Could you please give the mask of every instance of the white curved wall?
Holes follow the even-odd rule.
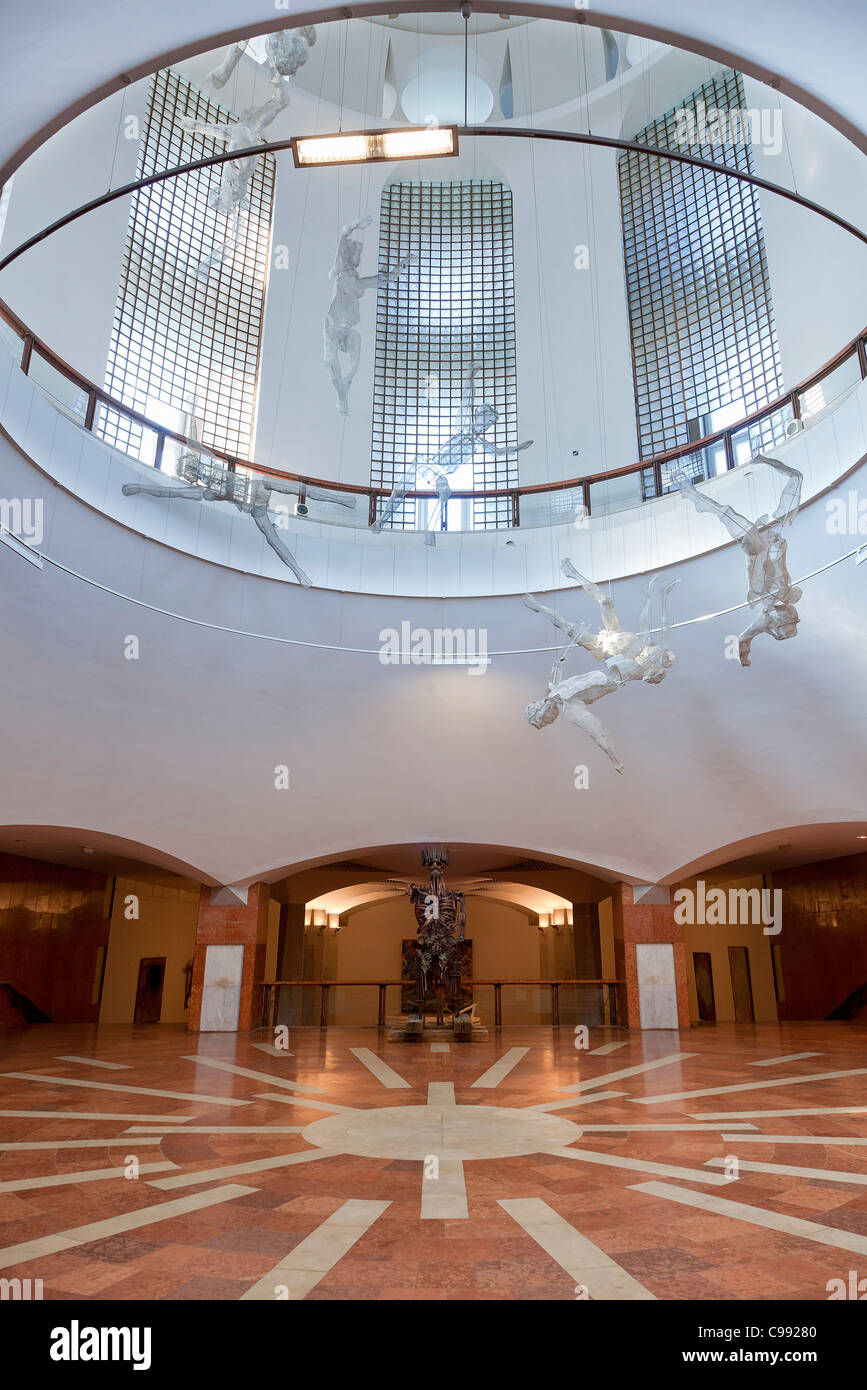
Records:
[[[442,842],[520,846],[534,857],[556,856],[641,882],[658,882],[726,845],[793,826],[867,822],[862,760],[867,608],[864,571],[850,559],[806,580],[795,641],[758,640],[749,671],[725,656],[727,638],[746,624],[744,555],[731,545],[673,566],[675,623],[741,604],[740,611],[674,629],[675,666],[661,686],[626,687],[599,710],[626,767],[622,776],[565,720],[538,732],[525,723],[524,706],[544,692],[553,630],[514,596],[425,598],[310,591],[209,563],[138,535],[49,481],[0,438],[0,475],[5,496],[45,499],[45,553],[106,587],[100,590],[48,564],[40,571],[0,544],[0,583],[4,595],[0,706],[4,745],[0,824],[73,826],[151,847],[212,881],[238,882],[326,856],[348,857],[369,845]],[[378,661],[383,629],[425,627],[484,629],[494,656],[486,674]],[[819,568],[859,541],[827,534],[825,500],[806,504],[791,530],[788,559],[796,579]],[[643,601],[644,579],[615,580],[611,591],[624,624],[634,623]],[[559,594],[557,604],[569,617],[595,619],[594,603],[576,592]],[[35,410],[24,430],[33,453],[50,444],[45,415]],[[835,491],[865,496],[867,469]],[[275,767],[289,767],[289,790],[275,790]],[[575,766],[589,768],[589,788],[575,790]],[[139,639],[139,659],[124,658],[129,635]],[[182,622],[156,610],[167,609],[215,627]],[[150,607],[125,602],[104,590],[115,589]],[[574,671],[593,667],[583,654],[575,655]],[[240,635],[249,631],[313,647]]]

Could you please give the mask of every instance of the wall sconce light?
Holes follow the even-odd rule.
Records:
[[[555,931],[559,932],[560,928],[566,925],[566,909],[554,909],[552,915],[552,924]]]
[[[313,923],[313,912],[311,908],[305,906],[305,913],[304,922],[305,928],[310,927]]]
[[[328,923],[328,913],[323,909],[314,909],[312,915],[312,922],[313,926],[320,929],[324,929]]]
[[[538,917],[538,929],[543,932],[550,926],[551,918],[549,913],[540,913]]]
[[[340,929],[341,923],[339,914],[328,914],[328,925],[331,930],[336,933]]]

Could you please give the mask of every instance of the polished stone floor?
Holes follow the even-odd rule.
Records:
[[[867,1027],[855,1024],[711,1025],[679,1033],[590,1030],[588,1049],[577,1050],[571,1028],[507,1027],[480,1044],[389,1043],[372,1029],[292,1029],[287,1053],[265,1035],[192,1035],[175,1026],[80,1028],[45,1025],[0,1032],[0,1278],[41,1280],[44,1299],[607,1299],[828,1299],[830,1281],[867,1278]]]

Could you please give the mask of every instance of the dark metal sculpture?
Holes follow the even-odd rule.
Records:
[[[447,848],[440,846],[425,848],[422,852],[422,864],[430,869],[428,886],[424,887],[411,883],[406,890],[411,899],[418,926],[414,971],[415,998],[410,1002],[422,1018],[428,998],[432,993],[436,1003],[437,1024],[442,1026],[447,994],[451,1013],[456,1016],[461,1006],[461,947],[465,934],[465,898],[463,893],[446,889],[442,872],[449,859]]]

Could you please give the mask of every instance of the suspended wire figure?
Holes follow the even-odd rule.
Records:
[[[270,513],[272,492],[298,496],[302,486],[296,481],[236,472],[220,465],[209,455],[187,450],[178,459],[179,485],[125,484],[121,491],[128,496],[142,494],[157,497],[180,498],[197,502],[230,502],[241,512],[252,517],[255,524],[282,562],[289,567],[301,585],[307,589],[312,583],[280,536]],[[307,486],[305,496],[353,508],[356,503],[355,497],[343,498],[338,494]],[[194,441],[199,440],[194,401],[193,409],[188,417],[188,435]]]
[[[623,772],[623,766],[600,720],[589,706],[635,679],[656,685],[662,681],[676,658],[669,646],[670,631],[667,604],[668,595],[679,581],[670,581],[662,587],[662,645],[651,642],[652,605],[660,575],[651,576],[639,621],[639,633],[623,632],[612,601],[596,584],[582,576],[568,559],[561,564],[564,574],[573,579],[599,604],[603,627],[593,634],[587,624],[572,623],[528,594],[523,601],[526,606],[544,616],[569,637],[569,645],[555,658],[544,699],[526,706],[526,719],[537,729],[552,723],[562,711],[567,720],[581,728],[611,760],[617,772]],[[569,678],[563,678],[563,667],[569,653],[577,644],[602,663],[604,669]]]
[[[414,490],[419,475],[430,477],[436,489],[442,515],[452,491],[446,478],[462,466],[472,461],[478,449],[495,458],[503,458],[530,447],[534,441],[527,440],[515,446],[494,444],[484,436],[499,419],[498,411],[487,402],[475,405],[475,381],[483,372],[480,364],[472,364],[465,376],[456,431],[436,454],[427,459],[417,458],[405,467],[402,475],[370,529],[379,533],[408,493]],[[434,532],[427,530],[426,543],[435,544]]]
[[[285,79],[296,75],[297,71],[306,63],[316,42],[316,27],[308,25],[279,31],[266,36],[265,41],[266,62],[270,70],[270,80],[279,91]],[[208,74],[208,79],[216,89],[222,89],[235,70],[248,45],[246,40],[231,46],[220,64]]]
[[[394,269],[363,277],[357,273],[364,247],[361,240],[353,238],[352,232],[365,230],[373,221],[369,215],[343,227],[338,244],[334,265],[329,276],[334,283],[334,292],[324,325],[324,360],[337,395],[337,408],[340,415],[349,416],[349,389],[359,366],[361,343],[359,328],[360,318],[359,300],[368,289],[395,283],[417,257],[415,253],[402,257]],[[346,365],[342,367],[340,353],[346,357]]]
[[[749,582],[747,599],[750,609],[760,609],[738,640],[740,664],[750,666],[750,650],[753,638],[765,632],[780,641],[796,636],[799,620],[796,604],[804,592],[792,584],[786,562],[787,543],[781,529],[790,524],[799,510],[803,476],[798,470],[763,454],[757,454],[752,461],[765,464],[783,474],[786,478],[776,509],[769,518],[766,513],[753,522],[697,489],[683,469],[673,476],[681,495],[692,502],[698,512],[713,512],[747,556]]]
[[[241,113],[237,121],[224,123],[204,122],[187,116],[179,118],[179,125],[189,133],[203,135],[221,141],[229,151],[263,143],[262,132],[290,102],[290,90],[287,78],[294,76],[307,59],[316,39],[315,26],[305,26],[268,35],[264,43],[270,81],[274,89],[271,97],[258,107],[251,107]],[[229,219],[225,238],[194,269],[195,276],[206,279],[214,267],[220,265],[237,242],[241,213],[249,206],[249,185],[256,166],[257,156],[226,163],[222,166],[221,182],[210,193],[209,206]],[[232,45],[221,64],[208,74],[214,88],[221,89],[235,70],[247,46],[247,42]]]
[[[213,266],[221,264],[229,250],[237,241],[240,215],[249,205],[249,186],[259,157],[254,155],[223,163],[220,181],[210,192],[208,206],[229,218],[226,238],[214,248],[213,252],[195,267],[195,275],[205,279]],[[264,142],[262,133],[289,102],[288,86],[276,93],[264,103],[242,113],[237,121],[223,123],[203,121],[191,116],[181,116],[177,123],[188,133],[206,136],[225,144],[227,151],[244,149]]]

